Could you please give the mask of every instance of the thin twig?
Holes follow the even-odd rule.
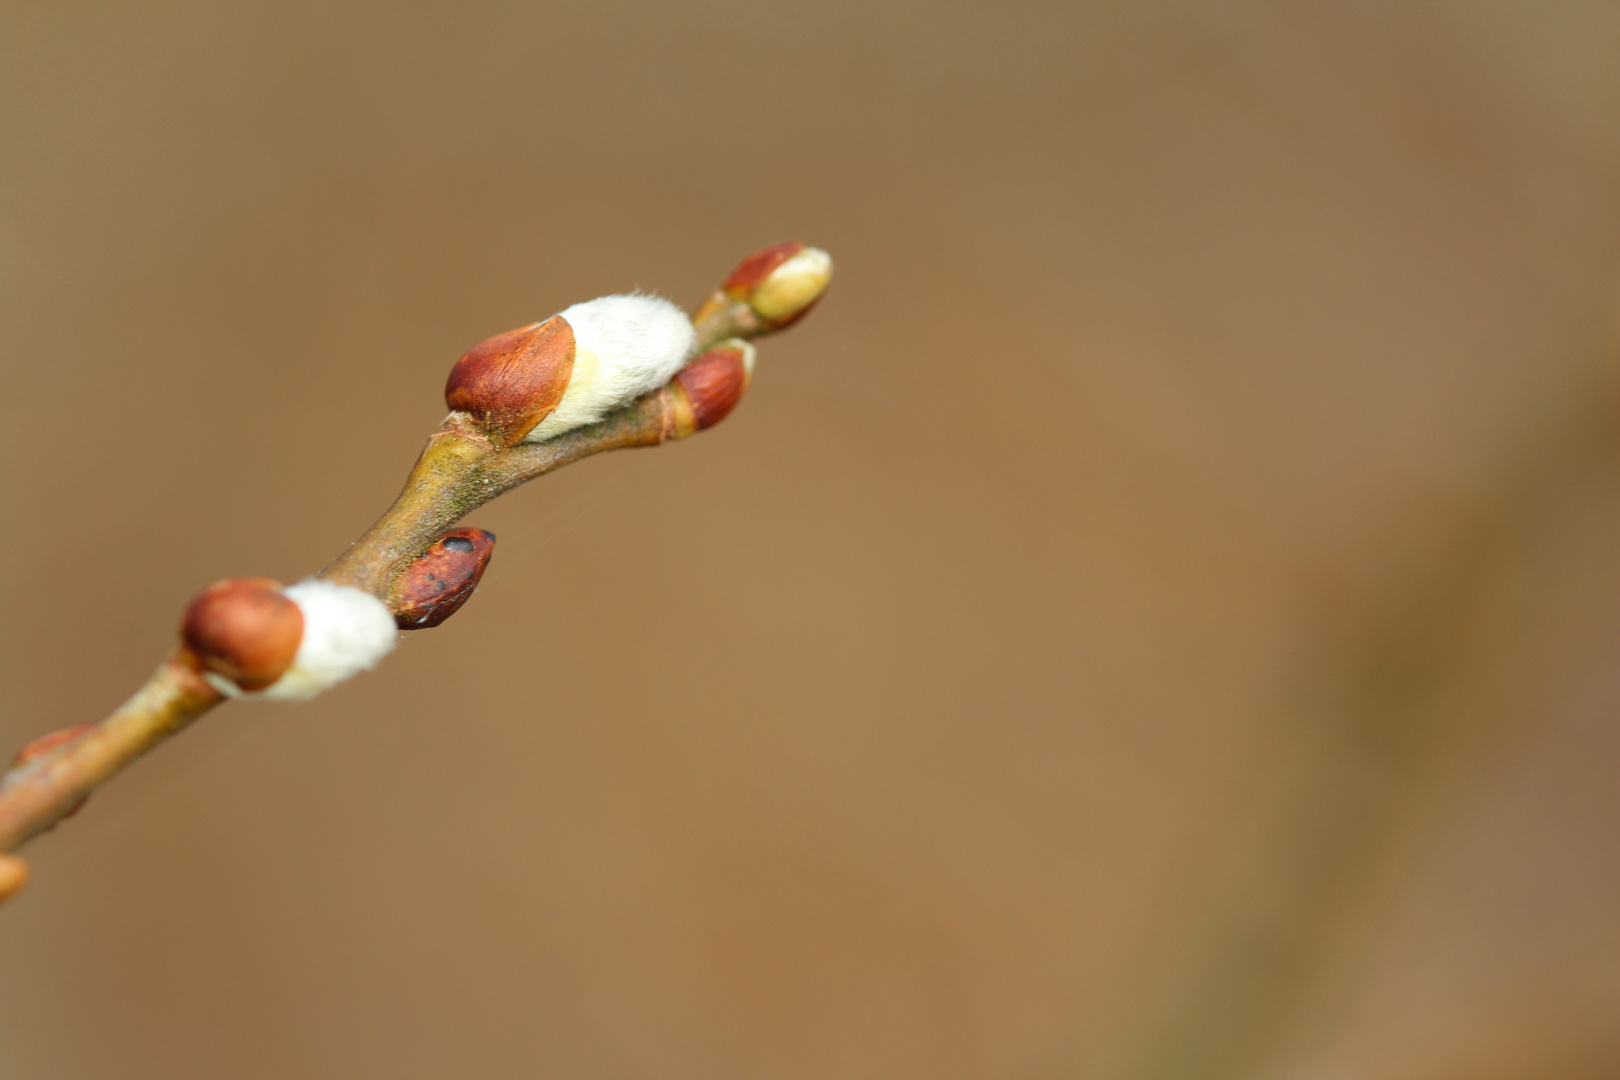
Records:
[[[825,254],[794,243],[766,250],[747,259],[693,317],[698,357],[669,383],[589,424],[539,442],[512,442],[471,412],[453,411],[422,453],[399,496],[378,522],[317,576],[324,581],[360,590],[382,601],[398,619],[409,605],[396,594],[403,574],[469,512],[528,481],[586,457],[609,450],[651,446],[695,433],[723,418],[747,384],[738,349],[752,350],[728,339],[744,341],[788,326],[815,305],[831,273]],[[0,901],[26,879],[26,868],[7,854],[76,810],[93,790],[140,756],[226,699],[216,675],[207,674],[194,651],[181,647],[169,656],[141,689],[108,718],[83,730],[58,733],[29,745],[0,783]],[[701,362],[731,349],[734,384],[705,399]],[[818,279],[783,281],[792,258],[802,252],[822,259]],[[433,624],[400,622],[401,627]]]
[[[173,654],[156,669],[145,685],[107,718],[59,750],[8,774],[0,791],[0,850],[9,852],[49,828],[80,805],[90,792],[156,745],[188,725],[225,699],[221,692]]]

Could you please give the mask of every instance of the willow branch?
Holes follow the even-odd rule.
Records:
[[[503,449],[472,427],[463,416],[453,414],[428,443],[396,501],[374,526],[320,573],[320,578],[361,589],[387,602],[392,584],[409,564],[446,529],[487,502],[535,478],[582,459],[611,450],[658,445],[678,436],[677,403],[665,387],[594,424],[539,443],[522,443]]]
[[[76,811],[94,790],[139,757],[233,695],[302,698],[353,672],[320,683],[320,669],[296,682],[319,608],[332,594],[360,598],[405,630],[434,626],[458,609],[476,585],[495,539],[484,531],[451,527],[489,500],[575,461],[610,450],[654,446],[702,431],[725,418],[745,390],[754,363],[751,339],[789,326],[815,305],[831,277],[826,254],[796,243],[763,250],[743,262],[692,318],[681,349],[698,354],[665,384],[591,422],[542,439],[528,439],[548,417],[565,413],[571,395],[588,393],[574,371],[576,351],[590,345],[591,318],[639,302],[634,298],[604,298],[594,315],[579,304],[551,320],[492,338],[461,358],[446,392],[453,411],[423,451],[398,497],[380,519],[310,583],[286,590],[264,579],[230,579],[206,588],[188,610],[181,643],[133,696],[105,720],[45,735],[23,749],[0,783],[0,901],[22,885],[27,869],[9,853]],[[613,359],[592,353],[590,362],[599,367]],[[631,343],[632,362],[646,361]]]
[[[223,694],[187,665],[171,655],[157,668],[147,682],[110,716],[76,737],[68,746],[7,774],[0,797],[0,849],[9,852],[76,810],[92,790],[165,739],[178,732],[225,699]]]

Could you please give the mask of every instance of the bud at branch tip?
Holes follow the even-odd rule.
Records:
[[[805,315],[825,293],[830,283],[833,269],[831,257],[826,251],[794,241],[764,249],[742,261],[723,284],[723,292],[732,299],[748,304],[767,330],[783,329]]]

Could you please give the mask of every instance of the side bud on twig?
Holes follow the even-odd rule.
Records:
[[[803,317],[825,293],[830,283],[833,268],[830,256],[826,251],[795,241],[766,248],[742,261],[722,286],[723,293],[731,299],[749,305],[765,331],[782,329]]]
[[[507,447],[522,441],[539,442],[595,421],[637,397],[665,384],[691,353],[695,341],[691,322],[678,307],[656,296],[615,295],[575,304],[547,321],[492,337],[465,354],[454,367],[446,384],[446,401],[451,409],[468,414],[497,445]]]
[[[525,441],[540,442],[598,420],[612,410],[666,384],[692,353],[695,343],[695,330],[685,313],[665,299],[647,295],[612,295],[573,305],[559,315],[572,329],[576,343],[573,373],[557,408],[528,435]]]
[[[393,617],[385,604],[361,590],[310,579],[284,589],[270,578],[227,579],[206,588],[189,606],[182,627],[182,644],[211,684],[228,696],[303,701],[373,666],[392,649],[396,639]]]
[[[670,385],[670,396],[674,414],[675,438],[683,438],[717,424],[731,412],[750,384],[757,351],[753,345],[740,339],[729,339],[703,353],[676,374]]]
[[[405,631],[438,626],[462,607],[476,588],[490,560],[495,540],[495,535],[483,529],[459,528],[450,531],[407,567],[393,586],[391,606],[397,627]]]
[[[51,732],[33,740],[20,749],[9,766],[14,769],[23,767],[82,736],[96,726],[91,723],[85,723]],[[88,799],[81,799],[69,809],[62,813],[58,820],[64,820],[79,811]],[[4,890],[0,888],[0,900],[4,895]]]
[[[292,666],[276,683],[262,691],[261,697],[284,700],[306,700],[376,665],[398,642],[392,614],[383,602],[360,590],[310,578],[287,588],[284,593],[299,606],[304,618],[304,634]]]
[[[19,750],[11,763],[12,768],[22,767],[66,744],[73,741],[92,729],[95,725],[91,723],[85,723],[54,731],[33,740]]]
[[[198,594],[188,606],[181,628],[181,639],[210,681],[224,691],[224,683],[235,691],[258,692],[276,683],[290,667],[298,651],[304,628],[304,617],[298,606],[284,594],[279,583],[269,578],[232,578],[215,582]]]

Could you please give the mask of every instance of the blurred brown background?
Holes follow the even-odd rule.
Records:
[[[643,286],[691,305],[751,249],[795,237],[830,248],[840,276],[815,317],[765,346],[750,399],[723,427],[686,444],[586,461],[473,516],[501,538],[481,594],[445,628],[412,636],[383,668],[308,706],[232,706],[135,768],[29,853],[35,882],[0,914],[0,1076],[7,1078],[1195,1078],[1485,1080],[1620,1077],[1620,404],[1614,351],[1620,197],[1620,8],[1610,3],[832,3],[115,4],[7,4],[3,48],[4,702],[5,745],[103,714],[148,673],[193,590],[226,573],[298,577],[320,567],[383,509],[442,410],[441,379],[466,346],[589,296]]]

